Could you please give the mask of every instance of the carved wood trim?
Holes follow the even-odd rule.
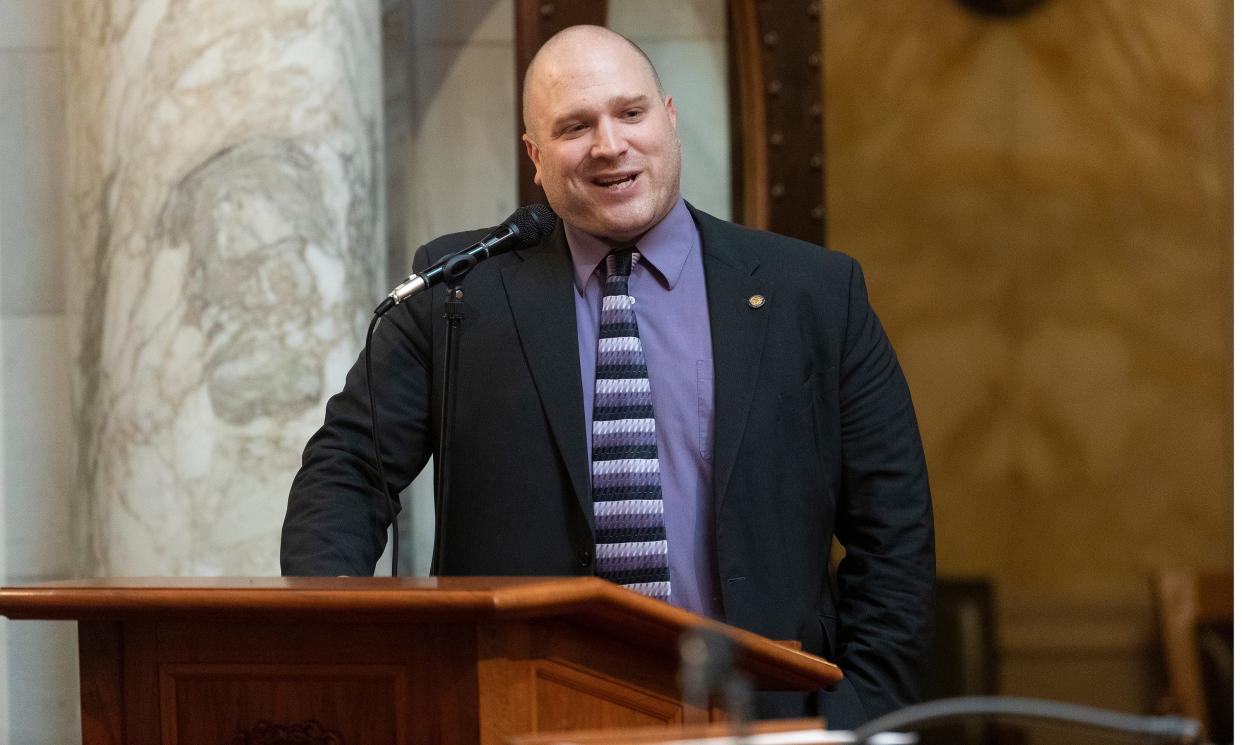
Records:
[[[191,738],[182,737],[182,722],[178,712],[178,682],[217,681],[236,684],[251,681],[290,681],[303,682],[348,680],[355,684],[371,681],[387,682],[391,685],[393,722],[396,732],[395,743],[408,743],[407,724],[409,717],[406,707],[409,698],[405,667],[399,665],[365,664],[161,663],[158,667],[159,716],[162,741],[173,745]],[[249,725],[247,729],[239,729],[231,745],[266,745],[278,743],[296,743],[300,745],[342,745],[339,734],[322,726],[316,719],[306,719],[298,723],[280,723],[266,718]],[[272,706],[289,704],[273,700],[265,703]],[[303,738],[299,739],[279,739],[280,737]]]
[[[535,696],[535,731],[549,731],[548,722],[539,720],[545,703],[543,697],[549,690],[540,684],[549,684],[580,695],[585,698],[598,699],[670,725],[680,724],[682,720],[682,702],[666,698],[620,680],[558,661],[542,660],[531,664],[532,686]]]
[[[289,725],[271,724],[267,722],[261,722],[240,733],[232,740],[231,745],[342,745],[339,735],[329,730],[325,730],[318,722],[311,720],[299,724]]]
[[[731,79],[730,103],[733,143],[734,217],[743,223],[816,243],[825,242],[824,150],[821,55],[820,4],[817,0],[729,0]]]
[[[728,43],[731,49],[729,76],[733,209],[735,220],[751,227],[767,230],[769,222],[768,200],[764,189],[768,181],[767,114],[763,92],[763,65],[755,0],[728,0]]]

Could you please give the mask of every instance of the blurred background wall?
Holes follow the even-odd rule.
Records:
[[[823,4],[829,243],[858,257],[868,274],[871,296],[901,357],[919,413],[932,481],[941,575],[990,577],[997,592],[1002,690],[1135,710],[1151,705],[1162,684],[1148,583],[1161,566],[1226,567],[1232,563],[1231,400],[1232,13],[1228,0],[1050,0],[1018,18],[1000,19],[969,13],[956,2],[883,3],[837,0]]]
[[[0,0],[0,552],[0,581],[10,584],[91,574],[276,574],[279,521],[301,447],[360,344],[368,304],[407,269],[414,247],[440,233],[493,223],[515,207],[513,0],[301,0],[235,6],[196,0]],[[1056,0],[1007,21],[973,14],[954,0],[835,0],[821,3],[828,243],[859,258],[913,389],[931,468],[942,576],[986,579],[996,592],[1000,690],[1146,712],[1162,689],[1148,579],[1158,566],[1227,566],[1231,562],[1230,403],[1231,4],[1224,0]],[[613,0],[608,22],[648,49],[678,106],[686,161],[683,191],[700,208],[730,215],[726,0]],[[0,622],[0,743],[70,743],[78,739],[75,635],[67,624]],[[430,554],[430,481],[422,477],[406,496],[402,567],[425,573]]]

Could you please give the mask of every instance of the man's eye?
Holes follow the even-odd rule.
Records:
[[[624,112],[623,116],[626,118],[633,119],[639,117],[641,114],[641,110],[636,109],[632,109]]]

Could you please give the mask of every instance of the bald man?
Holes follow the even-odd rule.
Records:
[[[761,716],[825,715],[834,728],[850,728],[917,699],[929,635],[934,553],[930,498],[922,448],[906,381],[867,297],[860,266],[844,254],[721,221],[695,209],[682,199],[676,109],[647,57],[632,43],[607,29],[585,26],[565,30],[548,41],[532,61],[524,82],[524,144],[559,224],[547,241],[481,263],[464,283],[468,316],[462,330],[450,498],[440,572],[447,575],[595,575],[775,639],[791,639],[841,665],[846,678],[833,692],[764,695],[757,704]],[[324,426],[311,438],[291,491],[282,539],[282,571],[287,575],[371,575],[385,544],[389,513],[371,466],[371,423],[361,359],[328,405]],[[442,294],[431,291],[393,309],[373,338],[375,393],[388,487],[398,494],[435,451],[442,362]],[[417,252],[416,271],[484,236],[477,230],[436,239]],[[834,534],[847,551],[834,576],[830,575],[829,550]]]

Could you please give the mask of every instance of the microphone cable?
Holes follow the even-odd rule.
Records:
[[[1174,716],[1146,716],[1121,713],[1093,707],[1026,698],[997,696],[977,696],[937,700],[910,706],[880,717],[854,730],[856,742],[866,745],[879,733],[909,730],[913,727],[940,724],[981,717],[1026,720],[1049,720],[1138,738],[1147,742],[1174,743],[1193,745],[1202,741],[1202,727],[1197,720]]]
[[[373,314],[366,335],[364,351],[367,394],[371,420],[371,439],[381,492],[387,503],[389,523],[391,527],[392,537],[391,576],[398,577],[399,543],[399,529],[397,518],[399,502],[391,493],[385,474],[379,441],[378,417],[374,397],[372,369],[372,338],[379,322],[383,316],[379,314]]]

